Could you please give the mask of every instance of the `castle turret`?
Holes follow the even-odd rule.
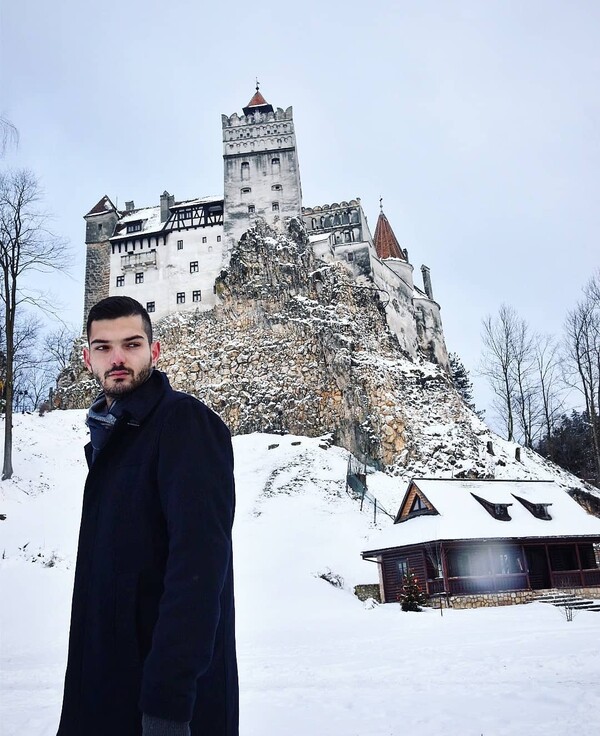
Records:
[[[382,209],[379,216],[376,226],[374,237],[374,244],[377,255],[380,259],[394,258],[407,262],[407,252],[402,250],[398,242],[391,226]]]
[[[257,85],[256,92],[248,104],[243,109],[243,115],[222,116],[224,164],[224,232],[226,257],[244,232],[251,226],[255,218],[260,217],[275,227],[286,218],[301,216],[302,204],[301,186],[292,111],[292,107],[274,109],[264,98]]]
[[[86,224],[86,258],[84,308],[84,323],[91,307],[100,300],[109,296],[110,264],[110,247],[109,238],[113,235],[119,216],[117,209],[106,194],[84,217]]]

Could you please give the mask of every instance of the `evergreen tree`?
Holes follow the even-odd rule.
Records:
[[[449,359],[450,373],[453,384],[463,399],[466,405],[482,419],[483,412],[477,412],[473,397],[473,386],[471,381],[469,372],[465,367],[457,353],[449,353]]]
[[[418,579],[412,571],[408,569],[402,588],[402,592],[398,594],[398,599],[401,605],[402,611],[422,611],[421,605],[425,604],[427,600],[427,596],[418,584]]]
[[[595,478],[595,466],[590,431],[591,424],[586,411],[579,412],[574,409],[570,415],[563,415],[548,438],[544,437],[535,448],[540,454],[581,478],[590,481]]]

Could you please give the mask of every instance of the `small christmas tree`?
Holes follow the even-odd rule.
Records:
[[[402,592],[399,593],[398,598],[403,611],[422,611],[421,605],[425,604],[427,599],[426,595],[418,584],[418,579],[412,571],[409,569],[404,578],[404,582],[402,588]]]

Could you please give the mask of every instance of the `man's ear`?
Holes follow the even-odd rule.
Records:
[[[151,343],[151,350],[152,366],[155,367],[160,355],[160,345],[159,341],[154,341],[156,342]]]
[[[88,347],[84,347],[83,350],[83,359],[86,366],[89,372],[92,372],[92,370],[90,358],[90,352]]]

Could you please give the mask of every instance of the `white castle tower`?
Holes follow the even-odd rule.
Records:
[[[250,227],[254,218],[260,217],[274,226],[288,217],[300,217],[302,213],[302,196],[293,119],[292,108],[274,110],[261,94],[257,83],[256,92],[240,116],[236,112],[230,116],[222,115],[224,165],[224,249],[226,258],[243,233]]]

